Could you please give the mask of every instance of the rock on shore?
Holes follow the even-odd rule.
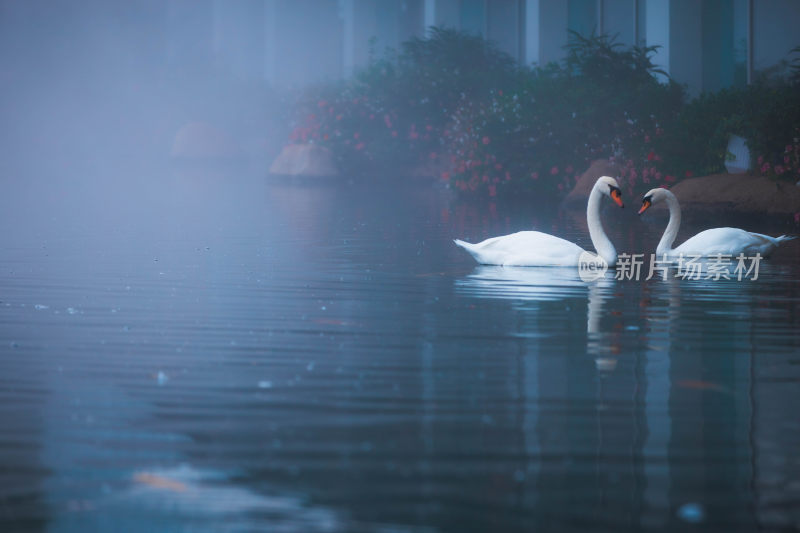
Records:
[[[670,189],[677,197],[685,211],[695,210],[778,215],[794,214],[800,211],[800,187],[791,182],[775,180],[767,177],[747,174],[723,174],[685,179]],[[568,208],[584,208],[590,191],[598,177],[605,175],[617,177],[617,168],[607,160],[598,160],[582,175],[573,189],[565,198],[562,205]],[[625,198],[626,202],[636,206],[640,203],[641,196],[634,198]],[[642,195],[650,189],[642,184],[637,189]]]
[[[791,214],[800,211],[800,188],[793,183],[785,181],[777,181],[767,177],[744,174],[717,174],[703,177],[685,179],[670,189],[680,200],[682,208],[729,211],[747,213],[763,213],[776,215]]]
[[[292,144],[285,147],[271,165],[269,171],[273,174],[295,176],[337,176],[339,173],[330,150],[324,147],[311,144]]]

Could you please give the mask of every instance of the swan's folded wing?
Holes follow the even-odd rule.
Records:
[[[535,231],[523,231],[508,235],[491,238],[476,244],[471,244],[460,241],[455,241],[458,245],[464,248],[481,264],[515,266],[565,266],[576,265],[579,255],[584,251],[579,246],[567,240],[544,233]]]
[[[687,240],[672,252],[676,254],[711,256],[721,254],[735,256],[739,254],[752,255],[758,253],[765,256],[771,253],[783,239],[746,231],[738,228],[723,227],[709,229],[701,232]]]

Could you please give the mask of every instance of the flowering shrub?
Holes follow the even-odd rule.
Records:
[[[771,162],[762,155],[758,156],[756,171],[764,175],[773,175],[779,178],[787,178],[793,181],[800,181],[800,128],[797,128],[791,143],[785,146],[782,156],[776,161]]]
[[[413,39],[405,43],[399,55],[390,54],[359,72],[355,78],[332,88],[324,87],[311,91],[297,108],[301,110],[289,142],[315,142],[330,147],[343,171],[352,174],[383,172],[404,173],[417,166],[439,159],[444,137],[444,132],[452,117],[457,103],[463,100],[479,102],[486,100],[495,88],[514,84],[519,72],[514,59],[480,37],[446,28],[432,28],[428,39]]]
[[[799,179],[797,128],[800,121],[800,92],[789,82],[766,81],[748,87],[704,94],[687,104],[684,90],[668,78],[662,83],[656,76],[666,77],[650,60],[655,47],[623,47],[606,36],[572,34],[564,62],[533,69],[518,67],[513,59],[482,38],[450,29],[434,28],[430,38],[407,41],[398,54],[388,54],[345,82],[316,88],[303,96],[289,142],[314,142],[330,148],[344,174],[405,174],[422,165],[440,169],[440,177],[460,193],[494,196],[536,192],[556,196],[565,195],[593,160],[607,157],[618,165],[622,186],[632,195],[643,188],[670,185],[683,178],[723,171],[730,134],[744,135],[760,173],[783,179]]]
[[[407,168],[410,162],[418,161],[423,153],[437,158],[440,143],[438,134],[434,134],[431,121],[422,116],[418,123],[412,114],[402,113],[399,109],[391,107],[381,97],[355,87],[345,87],[327,94],[317,93],[312,101],[304,102],[302,117],[297,122],[289,138],[290,142],[315,143],[330,148],[342,170],[351,173],[367,173],[386,168]]]
[[[568,125],[561,123],[551,107],[536,104],[536,98],[524,88],[510,95],[498,91],[486,104],[478,105],[468,101],[462,102],[454,116],[451,128],[445,132],[452,161],[452,185],[462,192],[484,192],[490,195],[536,191],[551,194],[569,191],[574,184],[576,176],[585,168],[587,155],[566,142],[563,134]]]
[[[528,71],[520,84],[508,91],[497,90],[482,106],[463,99],[455,114],[448,141],[453,160],[453,186],[464,192],[482,191],[490,195],[536,191],[554,195],[563,195],[570,191],[581,173],[596,158],[615,158],[620,162],[625,184],[630,190],[640,180],[654,185],[674,181],[673,177],[659,170],[661,159],[652,142],[663,134],[662,122],[672,120],[682,105],[683,91],[673,83],[661,84],[653,76],[657,71],[648,58],[653,48],[622,48],[605,36],[585,38],[574,33],[564,65]]]
[[[798,136],[797,126],[800,122],[800,90],[786,81],[761,79],[757,84],[741,88],[731,88],[701,95],[683,108],[675,122],[665,127],[666,134],[659,144],[665,170],[678,176],[688,172],[699,175],[706,175],[725,171],[724,165],[727,155],[727,145],[732,134],[745,137],[753,161],[758,161],[752,171],[784,179],[789,176],[784,158],[792,155],[785,152],[787,146]]]

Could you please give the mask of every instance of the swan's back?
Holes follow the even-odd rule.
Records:
[[[673,250],[673,254],[713,256],[719,254],[735,256],[742,253],[749,257],[757,253],[765,257],[772,253],[781,242],[795,238],[790,236],[773,237],[736,228],[723,227],[705,230],[692,237]]]
[[[469,252],[478,263],[486,265],[521,266],[577,266],[579,256],[584,250],[576,244],[561,238],[537,231],[522,231],[513,234],[487,239],[479,243],[473,244],[458,240],[454,240],[455,244]]]

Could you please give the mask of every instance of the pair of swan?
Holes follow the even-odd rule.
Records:
[[[678,200],[670,191],[657,187],[645,194],[639,214],[643,213],[653,204],[665,201],[669,208],[670,220],[656,250],[658,257],[676,258],[689,255],[712,256],[719,254],[735,256],[741,252],[749,256],[758,253],[767,257],[781,242],[795,238],[786,236],[772,237],[735,228],[717,228],[706,230],[689,239],[676,249],[671,248],[679,230],[681,215]],[[585,260],[587,252],[577,245],[567,240],[537,231],[522,231],[512,234],[488,239],[476,244],[472,244],[456,239],[455,243],[469,252],[478,263],[488,265],[517,266],[577,266],[580,260]],[[620,207],[624,207],[619,186],[614,177],[602,176],[597,180],[590,193],[587,205],[587,221],[591,240],[597,252],[597,264],[616,265],[617,251],[603,229],[600,219],[600,203],[603,196],[609,197]]]

